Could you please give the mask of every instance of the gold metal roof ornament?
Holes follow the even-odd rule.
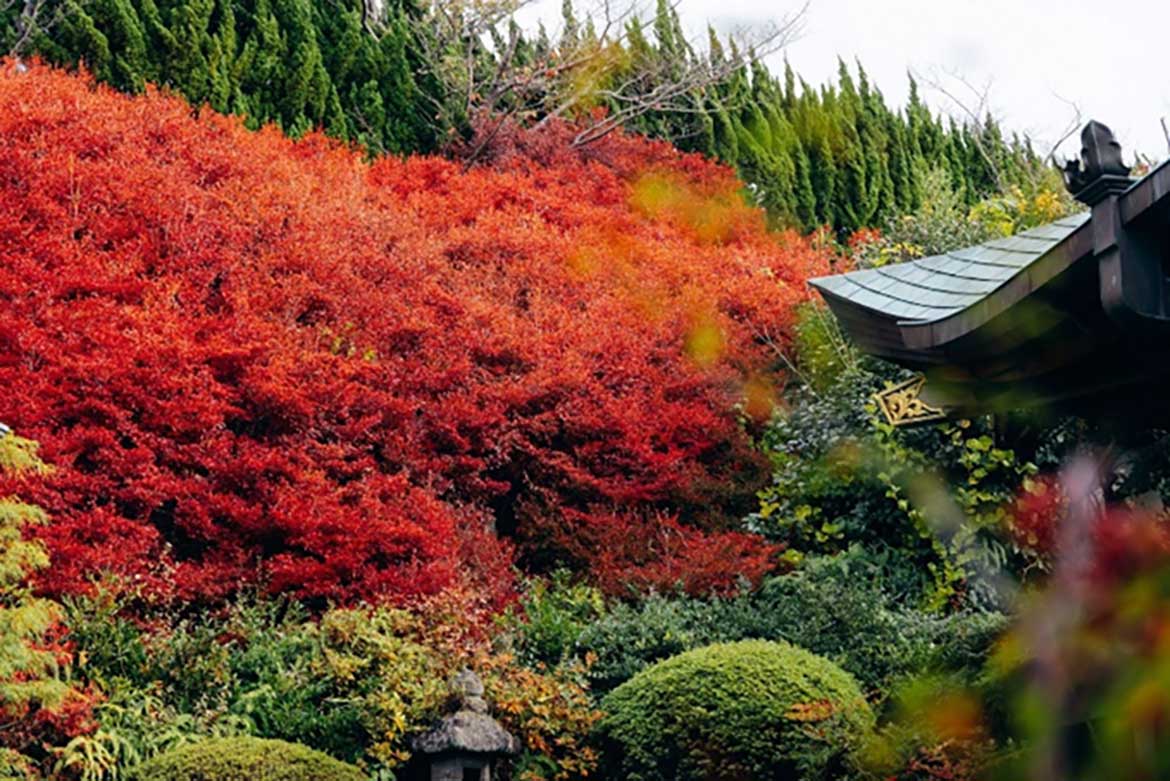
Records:
[[[903,427],[936,422],[945,420],[947,416],[944,410],[927,404],[920,396],[926,381],[924,376],[920,375],[876,393],[875,398],[880,409],[887,422],[896,427]]]

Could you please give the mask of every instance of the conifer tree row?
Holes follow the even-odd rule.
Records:
[[[34,37],[27,48],[54,63],[72,65],[82,63],[99,79],[125,91],[141,91],[147,82],[175,90],[197,106],[206,104],[218,112],[245,115],[253,128],[272,121],[294,136],[316,127],[338,138],[359,142],[375,152],[406,153],[434,147],[433,127],[420,114],[432,99],[410,38],[419,9],[414,0],[387,0],[380,20],[369,20],[360,0],[53,0],[55,23]],[[0,22],[0,44],[15,38],[19,3]]]
[[[786,61],[783,76],[772,74],[758,59],[749,58],[730,77],[693,95],[694,112],[649,112],[631,123],[639,132],[671,141],[682,148],[708,154],[735,166],[774,220],[808,230],[827,224],[843,235],[860,228],[880,226],[919,207],[925,175],[938,169],[946,173],[955,192],[969,205],[1016,185],[1026,190],[1051,185],[1051,175],[1027,138],[1007,137],[990,115],[978,127],[938,117],[924,104],[917,84],[911,76],[908,105],[901,110],[892,109],[858,62],[855,74],[841,61],[837,83],[814,88],[798,77]],[[711,30],[707,50],[699,54],[689,45],[675,9],[665,0],[659,0],[653,41],[639,35],[629,35],[630,63],[658,60],[664,62],[707,57],[717,61],[729,56],[723,41]]]
[[[560,115],[585,119],[599,103],[615,114],[627,108],[612,96],[611,84],[631,85],[650,98],[646,109],[622,121],[625,127],[732,164],[776,223],[810,230],[827,224],[844,236],[859,228],[883,226],[920,206],[924,176],[942,170],[961,199],[970,205],[1012,186],[1033,187],[1044,180],[1044,166],[1026,139],[1007,137],[991,117],[975,127],[935,116],[924,103],[912,79],[907,107],[892,109],[859,64],[854,73],[842,62],[836,83],[813,88],[787,66],[780,76],[712,31],[704,47],[690,42],[670,1],[658,0],[654,19],[629,19],[622,30],[599,33],[591,19],[578,19],[566,0],[561,36],[553,41],[544,29],[525,36],[505,14],[486,27],[463,26],[461,6],[445,40],[434,40],[436,17],[452,22],[452,11],[418,0],[135,0],[49,0],[60,5],[58,23],[32,40],[30,48],[56,63],[84,63],[99,79],[132,92],[151,82],[174,89],[196,104],[246,116],[251,126],[273,121],[295,136],[315,126],[336,137],[363,144],[376,154],[483,148],[460,143],[472,134],[472,119],[525,104],[514,114],[520,121],[535,122],[564,109],[567,95],[576,95],[575,108]],[[721,77],[681,92],[664,89],[702,68]],[[0,44],[12,39],[18,22],[15,5],[0,22]],[[443,81],[443,63],[469,64],[459,79]],[[673,96],[659,109],[652,97],[666,93]],[[597,96],[583,95],[582,84],[593,85]],[[487,76],[503,87],[487,89]]]

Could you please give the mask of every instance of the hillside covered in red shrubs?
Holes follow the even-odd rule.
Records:
[[[769,233],[759,212],[744,205],[730,171],[662,144],[616,134],[582,152],[568,151],[566,128],[501,137],[488,165],[468,170],[438,158],[367,160],[317,135],[293,143],[273,129],[250,133],[239,121],[199,111],[167,96],[128,97],[41,65],[21,74],[7,63],[0,73],[0,419],[41,444],[53,477],[28,495],[53,518],[41,531],[54,561],[40,583],[50,594],[82,590],[99,571],[151,598],[215,601],[248,583],[315,601],[406,600],[464,581],[495,601],[507,599],[514,560],[537,568],[565,562],[591,572],[609,591],[683,584],[695,591],[723,590],[774,565],[775,549],[733,528],[760,470],[744,423],[764,414],[777,382],[775,345],[783,344],[809,276],[827,269],[828,255],[794,234]]]

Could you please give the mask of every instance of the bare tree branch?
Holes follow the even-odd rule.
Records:
[[[543,125],[567,116],[584,123],[572,145],[586,145],[650,112],[693,114],[702,110],[693,99],[710,87],[725,82],[752,60],[777,51],[794,39],[802,26],[808,5],[767,28],[732,34],[732,54],[716,58],[692,42],[679,39],[677,57],[646,57],[632,45],[635,39],[649,39],[654,26],[640,0],[599,0],[585,24],[567,26],[545,51],[536,51],[534,41],[524,39],[515,25],[514,14],[532,0],[435,0],[421,21],[421,58],[446,98],[435,105],[434,125],[442,131],[474,118],[482,123],[475,144],[461,152],[469,164],[479,157],[507,124],[518,120]],[[591,108],[607,106],[608,114],[593,115]],[[501,25],[508,25],[507,34],[501,33]]]
[[[8,56],[18,57],[24,53],[33,36],[40,27],[38,21],[42,14],[45,4],[45,0],[24,0],[21,10],[15,22],[15,37],[9,47]],[[7,10],[17,3],[13,0],[4,10]]]
[[[990,154],[984,144],[981,131],[986,121],[992,118],[989,97],[992,83],[990,79],[981,87],[977,87],[959,73],[948,70],[945,75],[958,86],[949,87],[945,79],[935,75],[926,77],[915,72],[915,77],[948,99],[964,116],[964,122],[975,130],[970,134],[978,151],[991,172],[996,184],[996,188],[1002,192],[1005,188],[1005,182],[1000,167]]]
[[[23,67],[20,58],[28,53],[29,48],[38,34],[46,34],[67,17],[66,5],[62,3],[50,3],[50,0],[1,0],[0,5],[0,16],[20,4],[22,8],[14,23],[14,37],[7,45],[7,56],[14,58],[19,66]],[[4,46],[4,41],[0,37],[0,46]],[[80,0],[83,6],[86,0]]]
[[[1079,132],[1084,123],[1082,111],[1079,105],[1074,101],[1064,98],[1058,94],[1054,93],[1055,97],[1069,107],[1072,113],[1072,117],[1054,144],[1045,159],[1046,164],[1056,165],[1058,161],[1056,155],[1061,146],[1070,138]]]

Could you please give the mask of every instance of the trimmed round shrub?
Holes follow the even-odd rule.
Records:
[[[849,756],[874,726],[874,717],[855,679],[830,661],[787,643],[750,640],[709,646],[684,653],[648,667],[608,695],[601,704],[606,715],[597,728],[603,756],[603,777],[643,781],[742,779],[747,778],[809,781],[831,778],[844,769]]]
[[[304,746],[283,741],[244,737],[209,739],[167,752],[138,766],[131,775],[132,781],[367,781],[366,775],[356,767]]]

